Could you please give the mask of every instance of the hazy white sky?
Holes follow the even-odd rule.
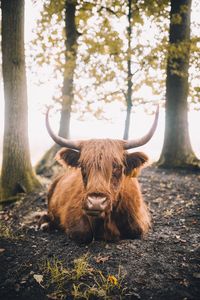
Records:
[[[35,85],[31,74],[27,71],[28,85],[29,113],[29,135],[31,154],[33,165],[37,162],[43,154],[53,143],[51,139],[48,135],[45,127],[44,118],[45,104],[48,104],[52,102],[52,96],[54,93],[54,87],[53,83],[40,86]],[[110,104],[108,108],[108,115],[112,120],[111,122],[105,121],[98,121],[94,119],[86,120],[84,122],[78,121],[73,117],[76,115],[72,115],[71,130],[71,134],[72,138],[80,137],[97,138],[99,137],[122,138],[125,115],[121,110],[121,104]],[[164,112],[161,110],[158,127],[155,135],[149,143],[141,148],[143,150],[154,160],[158,159],[162,146],[164,131]],[[132,116],[133,122],[132,120],[130,131],[130,137],[136,137],[146,133],[151,125],[154,116],[147,116],[139,108],[136,113]],[[199,133],[200,123],[200,112],[189,112],[189,125],[192,145],[197,155],[200,157],[200,137]],[[25,39],[28,44],[32,38],[32,29],[36,24],[36,19],[39,13],[38,6],[34,6],[30,0],[25,0],[26,8],[26,12]],[[1,81],[0,92],[0,162],[2,157],[3,116],[4,105],[3,92],[3,85]],[[52,126],[55,130],[58,128],[59,120],[59,113],[51,119]],[[193,18],[199,18],[200,8],[200,4],[193,13]],[[148,94],[148,90],[143,92]],[[39,5],[40,7],[40,1],[38,1]]]

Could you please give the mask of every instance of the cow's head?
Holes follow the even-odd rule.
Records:
[[[150,130],[147,135],[140,139],[127,141],[123,140],[101,139],[94,139],[82,141],[74,141],[65,139],[58,136],[54,133],[50,127],[48,117],[48,111],[46,117],[46,125],[50,135],[56,143],[64,147],[57,153],[56,158],[61,164],[65,164],[72,167],[80,168],[84,187],[83,208],[88,215],[93,216],[99,216],[103,217],[112,210],[114,202],[117,201],[120,190],[123,186],[125,176],[133,176],[134,171],[141,167],[148,159],[146,155],[142,152],[128,153],[127,150],[133,148],[143,145],[149,141],[153,135],[157,125],[159,110],[157,109],[154,122]]]

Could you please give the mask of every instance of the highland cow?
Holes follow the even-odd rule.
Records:
[[[148,162],[148,158],[143,152],[138,152],[128,153],[128,150],[145,144],[150,140],[154,133],[157,125],[159,109],[157,109],[154,121],[152,126],[148,133],[142,138],[135,140],[96,139],[75,141],[65,139],[55,134],[52,130],[49,123],[48,111],[46,115],[46,124],[48,132],[54,141],[59,145],[63,147],[56,155],[56,159],[60,164],[68,167],[65,173],[59,176],[52,184],[48,193],[48,215],[43,218],[41,224],[47,221],[49,226],[56,226],[63,229],[70,238],[78,242],[88,243],[94,240],[116,241],[120,239],[132,239],[142,237],[148,230],[151,224],[149,210],[143,199],[137,177],[138,171]]]

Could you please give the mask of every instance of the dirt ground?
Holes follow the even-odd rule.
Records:
[[[25,196],[23,200],[8,206],[0,212],[1,222],[0,255],[0,300],[11,299],[139,299],[145,300],[154,299],[161,299],[179,300],[200,299],[200,260],[199,227],[200,215],[199,211],[200,195],[200,174],[196,173],[180,171],[167,171],[150,167],[143,170],[139,178],[145,201],[149,204],[153,221],[153,227],[144,240],[123,240],[117,243],[93,242],[88,245],[78,245],[71,241],[61,232],[55,231],[50,233],[39,231],[37,227],[37,220],[33,217],[33,213],[46,209],[45,187],[44,191]]]

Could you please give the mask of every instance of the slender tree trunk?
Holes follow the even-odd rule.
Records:
[[[4,86],[5,108],[4,140],[3,143],[3,156],[1,180],[2,197],[7,198],[14,195],[19,192],[29,192],[40,185],[33,172],[30,160],[28,137],[28,120],[27,95],[26,76],[25,65],[24,42],[24,0],[1,0],[2,18],[2,62]]]
[[[77,51],[77,45],[78,33],[75,20],[76,8],[77,2],[75,1],[65,0],[65,32],[66,36],[65,45],[66,49],[65,54],[65,66],[63,83],[62,94],[62,98],[61,117],[60,122],[59,135],[65,138],[70,138],[70,123],[71,109],[74,99],[73,88],[74,90],[74,74],[76,65]],[[54,169],[55,163],[54,157],[60,146],[54,144],[45,154],[37,165],[36,167],[36,171],[38,174],[42,174],[46,176],[50,176],[54,173]]]
[[[132,106],[132,79],[131,60],[131,42],[132,28],[131,19],[132,13],[131,0],[128,0],[128,26],[127,30],[128,36],[128,40],[127,59],[127,84],[126,103],[127,107],[126,112],[125,127],[123,137],[123,139],[127,140],[129,135],[130,122]]]
[[[171,0],[170,22],[169,39],[169,47],[175,47],[180,46],[182,50],[178,58],[171,54],[170,49],[168,54],[166,88],[166,105],[165,128],[164,144],[159,162],[159,166],[172,168],[175,167],[198,167],[199,163],[193,152],[190,141],[188,126],[188,105],[187,101],[188,93],[188,75],[190,51],[190,26],[191,4],[191,0]],[[178,47],[176,52],[178,54]]]
[[[62,104],[61,117],[60,124],[59,135],[68,139],[70,135],[70,123],[71,107],[74,100],[73,88],[74,82],[74,74],[76,65],[77,51],[77,45],[78,33],[75,20],[76,5],[77,5],[76,1],[72,1],[66,0],[65,3],[65,29],[66,37],[65,44],[66,48],[65,55],[65,64],[64,77],[62,93]]]

